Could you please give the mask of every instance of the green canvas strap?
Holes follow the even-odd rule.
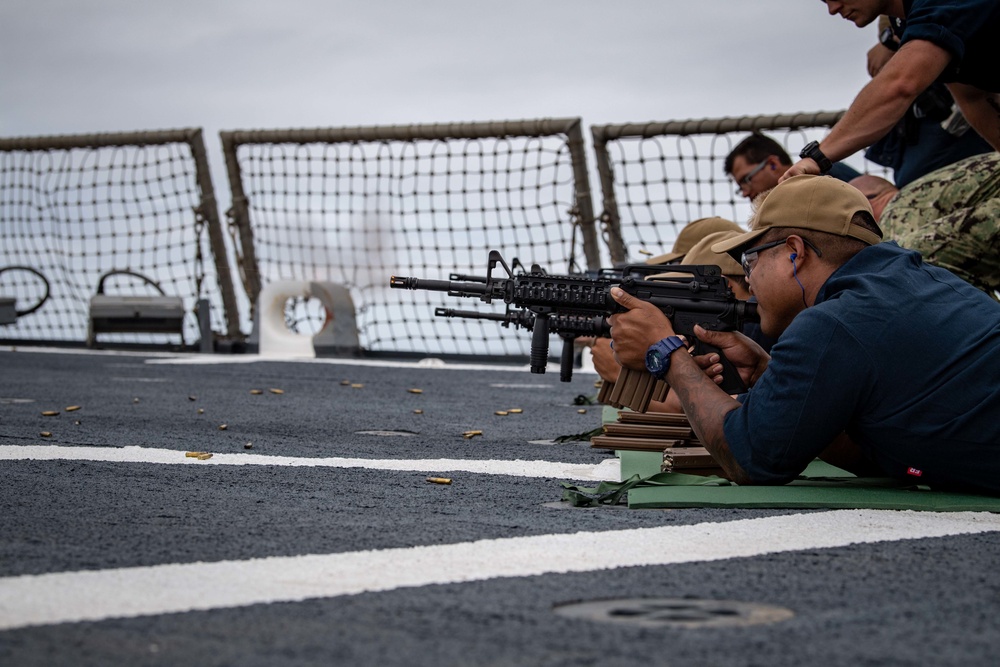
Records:
[[[643,479],[637,474],[622,482],[602,482],[596,487],[584,487],[565,482],[561,483],[563,489],[562,500],[569,502],[576,507],[581,507],[617,504],[629,490],[637,486],[728,486],[732,483],[722,477],[693,475],[669,472],[671,473],[658,473]]]
[[[566,501],[575,507],[587,507],[601,505],[613,505],[618,504],[621,498],[632,488],[641,481],[641,477],[637,474],[624,481],[615,483],[603,481],[596,487],[587,487],[579,486],[566,482],[561,483],[563,490],[561,501]]]

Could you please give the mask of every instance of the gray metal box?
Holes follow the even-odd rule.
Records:
[[[99,294],[92,297],[90,301],[90,331],[88,337],[88,344],[92,345],[96,334],[129,332],[144,333],[179,333],[183,339],[184,304],[180,297],[160,296],[112,296]]]

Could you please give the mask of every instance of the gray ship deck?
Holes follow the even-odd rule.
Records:
[[[541,377],[519,368],[390,362],[262,361],[255,357],[104,353],[8,348],[0,352],[0,499],[0,663],[7,665],[304,665],[309,664],[460,665],[803,665],[993,664],[999,644],[1000,577],[994,564],[1000,538],[1000,517],[990,514],[853,511],[573,509],[559,502],[561,480],[615,479],[615,459],[583,442],[552,444],[553,438],[599,426],[600,408],[575,405],[576,395],[594,395],[593,375],[582,373],[564,385],[554,368]],[[660,623],[635,611],[619,611],[616,624],[555,613],[564,604],[614,598],[663,598],[692,601],[733,601],[783,609],[785,614],[762,623],[719,623],[731,610],[704,621],[693,611],[660,606]],[[187,457],[185,452],[212,452],[210,460]],[[450,477],[451,485],[427,482],[428,477]],[[519,407],[521,414],[495,415]]]

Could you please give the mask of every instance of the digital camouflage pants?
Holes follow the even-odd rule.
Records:
[[[910,183],[886,206],[880,221],[886,239],[895,241],[903,247],[919,251],[927,262],[949,270],[964,280],[990,293],[1000,290],[1000,153],[992,152],[965,159],[930,173]]]

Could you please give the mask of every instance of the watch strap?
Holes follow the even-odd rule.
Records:
[[[892,51],[897,51],[900,45],[896,38],[892,27],[888,25],[879,32],[879,40],[881,44]]]
[[[672,335],[665,338],[652,345],[647,352],[647,356],[654,351],[660,353],[663,364],[662,369],[657,372],[650,368],[647,361],[647,368],[654,377],[659,380],[663,379],[670,367],[670,358],[674,352],[686,346],[685,340],[676,335]]]
[[[800,158],[808,158],[814,160],[819,167],[821,174],[826,174],[832,169],[833,164],[821,150],[818,141],[812,141],[805,146],[800,153]]]

